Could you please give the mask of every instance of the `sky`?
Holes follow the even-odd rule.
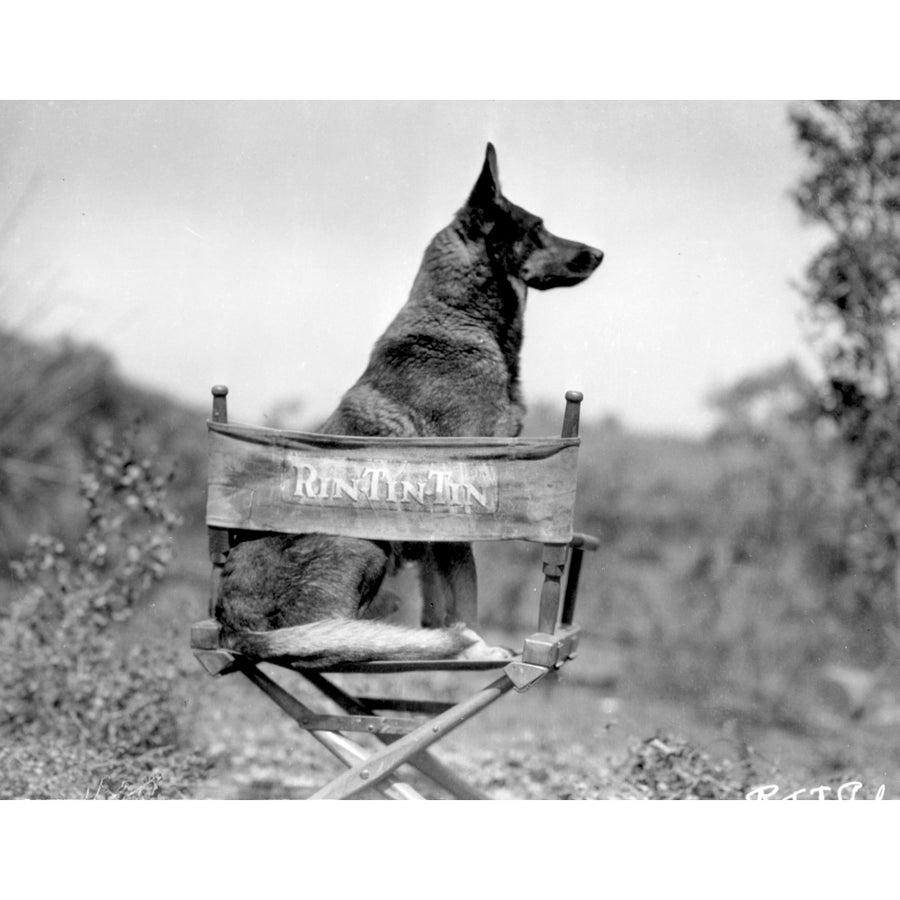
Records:
[[[822,237],[803,224],[788,193],[804,168],[782,101],[0,101],[0,224],[21,210],[0,253],[0,269],[9,287],[0,297],[0,320],[40,337],[67,334],[108,348],[125,376],[205,408],[212,383],[229,384],[231,419],[262,424],[294,404],[297,424],[314,428],[364,369],[371,346],[406,300],[426,245],[463,204],[480,170],[487,140],[496,144],[502,188],[510,200],[542,216],[552,232],[602,248],[605,262],[588,281],[574,288],[528,293],[522,371],[525,401],[560,401],[568,388],[585,392],[585,416],[617,415],[630,428],[699,436],[713,424],[708,395],[750,372],[794,356],[810,361],[796,282]]]

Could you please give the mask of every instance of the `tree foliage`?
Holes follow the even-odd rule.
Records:
[[[854,557],[862,575],[861,598],[880,610],[886,624],[897,626],[900,590],[900,267],[900,101],[821,101],[792,108],[791,119],[799,144],[808,159],[808,169],[793,192],[796,202],[807,221],[822,227],[827,238],[806,269],[803,293],[808,303],[815,347],[826,372],[821,411],[836,423],[841,438],[851,450],[855,481],[861,496],[854,528]]]

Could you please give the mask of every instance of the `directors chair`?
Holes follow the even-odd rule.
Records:
[[[583,552],[598,549],[597,538],[573,532],[579,417],[581,393],[567,392],[561,438],[371,438],[312,434],[227,423],[226,386],[214,386],[212,419],[207,422],[209,458],[207,517],[212,574],[209,618],[192,626],[191,645],[197,659],[211,676],[240,672],[265,693],[302,728],[349,768],[311,795],[310,799],[348,799],[372,789],[391,799],[426,799],[396,775],[401,764],[412,766],[458,799],[491,799],[436,758],[428,748],[511,690],[524,691],[574,658],[580,632],[573,619]],[[451,660],[354,662],[314,669],[292,659],[259,660],[228,650],[227,633],[215,617],[222,568],[232,547],[259,532],[297,534],[314,532],[389,541],[423,542],[524,540],[543,544],[542,575],[537,628],[513,659],[483,661]],[[457,702],[352,695],[334,681],[332,675],[398,673],[496,670],[497,678]],[[340,715],[311,709],[262,670],[261,663],[293,670],[342,710]],[[346,736],[359,733],[375,736],[375,750]]]

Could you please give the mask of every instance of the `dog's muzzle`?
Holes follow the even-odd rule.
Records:
[[[589,277],[602,262],[604,255],[601,250],[585,245],[558,238],[556,244],[544,248],[530,258],[522,274],[525,284],[539,290],[575,285]]]

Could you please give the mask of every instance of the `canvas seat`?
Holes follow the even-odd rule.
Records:
[[[407,763],[459,799],[490,799],[438,760],[428,748],[510,691],[525,691],[575,657],[579,632],[574,617],[583,552],[598,549],[597,538],[573,532],[580,393],[568,391],[560,438],[364,438],[302,433],[227,423],[226,387],[214,386],[212,419],[208,421],[209,459],[207,518],[211,562],[213,566],[209,618],[192,626],[191,645],[198,660],[212,676],[241,672],[300,726],[349,768],[316,792],[309,799],[346,799],[372,789],[391,799],[425,799],[396,774]],[[543,544],[542,578],[537,627],[512,659],[347,662],[316,669],[292,659],[258,660],[228,649],[227,635],[215,616],[221,573],[231,547],[259,532],[297,534],[316,532],[389,541],[474,541],[523,540]],[[350,694],[333,676],[361,675],[368,686],[380,676],[429,671],[493,673],[487,684],[455,702]],[[340,712],[313,710],[261,668],[270,665],[295,671]],[[382,745],[372,749],[347,735],[371,735]],[[365,483],[351,473],[369,472]]]

